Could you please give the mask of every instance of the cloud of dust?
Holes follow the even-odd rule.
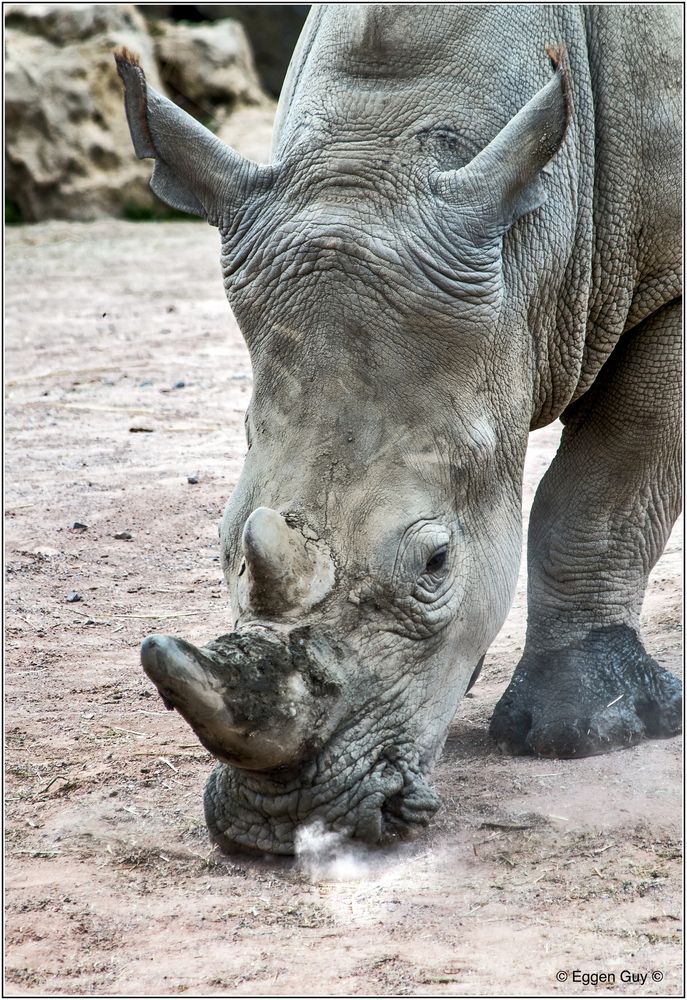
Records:
[[[295,838],[295,854],[298,865],[312,881],[352,881],[367,877],[371,868],[368,848],[350,841],[345,834],[327,830],[322,821],[316,821],[311,824],[298,828]]]
[[[432,848],[419,850],[411,845],[397,845],[392,848],[370,848],[352,841],[344,834],[331,831],[318,821],[297,830],[295,841],[296,863],[312,883],[318,883],[321,902],[331,913],[336,923],[366,926],[395,919],[394,914],[402,912],[404,901],[435,886],[441,859]]]

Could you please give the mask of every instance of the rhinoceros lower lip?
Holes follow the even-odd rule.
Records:
[[[411,837],[428,823],[439,806],[439,799],[426,781],[418,762],[418,752],[410,745],[386,748],[354,756],[351,747],[335,737],[315,759],[295,770],[265,774],[254,774],[221,764],[211,774],[205,789],[205,817],[212,840],[226,853],[247,851],[283,855],[293,855],[298,829],[318,821],[326,831],[335,831],[370,845],[379,845]]]

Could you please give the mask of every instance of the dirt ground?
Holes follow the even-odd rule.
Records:
[[[212,761],[176,713],[167,713],[139,667],[137,645],[150,631],[169,631],[200,643],[228,629],[229,614],[218,562],[217,523],[241,468],[244,445],[242,423],[251,388],[248,356],[222,294],[216,232],[201,223],[145,224],[108,222],[11,228],[7,234],[6,370],[6,995],[420,995],[680,995],[680,740],[658,741],[605,757],[573,762],[503,758],[487,738],[488,717],[519,656],[525,631],[524,573],[511,615],[488,655],[482,677],[454,723],[435,781],[445,803],[426,835],[399,852],[347,858],[345,872],[298,863],[224,858],[209,847],[202,815],[202,789]],[[644,616],[645,639],[660,663],[679,671],[681,538],[676,529],[652,578]],[[556,447],[558,426],[533,434],[525,478],[526,507]],[[586,980],[600,973],[616,982]]]

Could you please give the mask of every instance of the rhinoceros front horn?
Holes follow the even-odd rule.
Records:
[[[178,710],[203,744],[217,758],[238,767],[253,770],[270,770],[290,765],[317,750],[320,742],[328,737],[340,714],[341,688],[308,639],[306,629],[295,629],[284,639],[278,638],[262,628],[227,634],[200,648],[177,637],[152,635],[141,644],[142,667],[156,686],[167,708]]]
[[[293,611],[300,612],[317,604],[329,593],[334,581],[334,565],[327,549],[320,541],[305,534],[297,527],[290,526],[282,515],[270,508],[260,507],[253,512],[245,523],[242,539],[244,560],[239,573],[239,599],[242,609],[265,615],[280,615]]]
[[[257,508],[246,521],[242,538],[244,558],[239,578],[239,601],[244,612],[244,626],[199,648],[180,638],[155,634],[144,641],[141,650],[142,665],[168,708],[177,710],[190,725],[203,745],[218,759],[244,769],[269,770],[287,767],[316,752],[331,734],[342,713],[342,682],[335,670],[338,653],[323,637],[315,639],[299,622],[301,613],[327,595],[334,581],[334,566],[327,547],[309,531],[290,525],[281,514],[268,508]],[[275,629],[267,620],[280,617],[288,618]]]

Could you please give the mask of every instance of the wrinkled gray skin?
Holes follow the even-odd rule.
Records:
[[[492,719],[492,735],[504,750],[568,757],[596,753],[679,731],[679,684],[647,655],[637,633],[647,576],[662,550],[679,507],[680,13],[675,6],[332,5],[313,9],[294,57],[278,112],[272,165],[249,164],[152,89],[128,53],[117,56],[136,153],[156,158],[152,187],[168,203],[204,217],[220,230],[225,289],[251,353],[255,388],[246,419],[248,450],[243,473],[221,523],[221,553],[235,617],[232,632],[199,650],[178,639],[154,635],[143,644],[142,663],[168,705],[179,710],[220,763],[206,786],[206,817],[212,836],[224,847],[291,853],[297,826],[315,819],[374,844],[425,825],[439,804],[427,780],[459,701],[508,612],[516,580],[521,542],[521,482],[528,432],[561,417],[566,425],[560,450],[540,487],[532,514],[529,549],[529,623],[524,656]]]

